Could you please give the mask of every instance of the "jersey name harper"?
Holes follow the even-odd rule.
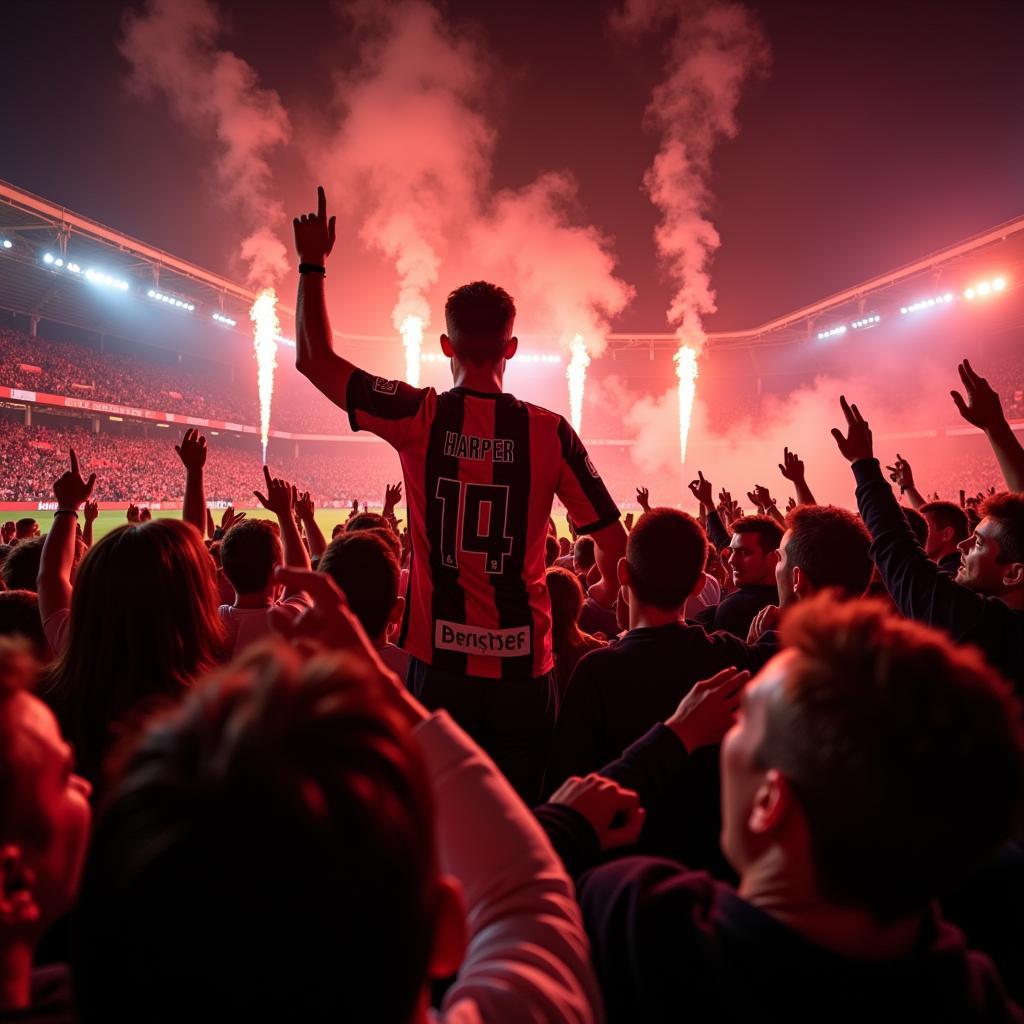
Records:
[[[510,463],[514,461],[514,440],[494,439],[462,434],[454,431],[445,431],[444,456],[471,460]]]

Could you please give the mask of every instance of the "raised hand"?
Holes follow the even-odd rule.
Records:
[[[637,501],[641,508],[645,513],[650,511],[649,496],[649,490],[645,487],[638,487],[636,490],[636,495]]]
[[[327,207],[325,193],[322,186],[318,186],[317,212],[302,216],[293,220],[295,244],[300,263],[319,265],[323,265],[333,248],[335,240],[335,216],[327,217]]]
[[[747,492],[748,499],[762,512],[776,505],[775,501],[771,496],[767,488],[762,485],[756,484],[752,492]]]
[[[207,455],[207,445],[206,438],[200,434],[196,428],[190,428],[186,430],[180,445],[175,445],[175,450],[188,472],[202,469],[205,464]]]
[[[688,486],[694,497],[700,502],[701,506],[709,511],[714,508],[713,489],[712,484],[704,478],[702,472],[698,470],[698,479],[691,481]]]
[[[212,512],[207,506],[206,511],[206,538],[212,540],[216,531]]]
[[[238,523],[244,520],[246,516],[246,512],[236,512],[233,506],[229,506],[223,510],[221,518],[220,529],[225,532]]]
[[[308,490],[304,492],[297,493],[295,503],[295,511],[297,518],[303,521],[308,521],[314,517],[315,511],[315,503]]]
[[[787,500],[786,512],[788,513],[797,507],[797,503],[795,499],[791,495]]]
[[[80,473],[78,458],[74,449],[70,449],[70,469],[59,477],[54,483],[53,488],[59,510],[76,510],[90,498],[96,481],[96,473],[91,474],[87,481],[83,479]]]
[[[294,508],[295,492],[291,484],[282,478],[272,478],[266,464],[263,468],[267,490],[266,496],[255,490],[254,495],[264,508],[274,513],[278,518],[291,517]]]
[[[4,544],[9,544],[13,539],[16,534],[16,525],[14,521],[5,521],[0,530],[0,537]]]
[[[627,532],[631,532],[634,522],[634,513],[631,511],[625,514],[624,521],[624,526]]]
[[[852,463],[873,457],[873,446],[872,435],[868,422],[863,418],[855,404],[851,405],[847,403],[845,396],[841,396],[840,403],[847,425],[848,433],[845,437],[840,429],[834,427],[831,432],[843,457]]]
[[[902,492],[914,487],[913,473],[910,464],[897,452],[897,457],[894,465],[886,467],[890,475],[890,480],[898,486]]]
[[[950,393],[962,418],[973,425],[985,431],[996,429],[1006,422],[998,393],[994,391],[985,379],[974,372],[966,358],[957,368],[967,396],[966,402],[957,390]]]
[[[93,523],[98,517],[98,502],[94,500],[90,499],[84,502],[83,509],[83,514],[85,523]]]
[[[730,667],[705,680],[696,683],[683,699],[676,710],[665,724],[677,734],[690,754],[701,747],[718,744],[732,725],[735,712],[739,708],[740,695],[750,676],[749,671],[737,671],[734,667]]]
[[[804,479],[805,474],[803,461],[799,459],[798,455],[794,452],[790,452],[787,446],[784,450],[784,463],[779,465],[780,471],[784,477],[792,482],[796,482]]]
[[[635,844],[638,840],[645,820],[645,812],[636,793],[603,776],[592,773],[585,777],[571,776],[550,797],[549,802],[571,807],[588,821],[596,834],[602,851]]]
[[[386,486],[385,498],[382,513],[385,518],[393,516],[395,508],[402,497],[402,483],[399,482],[393,485]]]

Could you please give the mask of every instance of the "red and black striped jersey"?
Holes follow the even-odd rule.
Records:
[[[391,444],[399,453],[404,475],[412,553],[406,608],[399,645],[421,661],[456,673],[495,678],[533,678],[552,670],[551,613],[545,573],[545,543],[553,498],[558,495],[580,534],[596,531],[618,520],[619,512],[576,433],[562,416],[502,393],[484,393],[458,387],[442,393],[355,371],[347,387],[347,406],[352,430],[367,429]]]

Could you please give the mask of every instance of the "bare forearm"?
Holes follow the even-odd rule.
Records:
[[[309,553],[303,543],[294,517],[290,514],[278,515],[284,560],[284,564],[289,567],[303,569],[310,569]]]
[[[764,514],[769,516],[781,525],[785,526],[785,518],[781,512],[775,504],[770,504],[764,508]]]
[[[296,368],[328,398],[342,409],[347,408],[347,392],[348,382],[355,367],[351,363],[335,354],[331,343],[332,335],[326,301],[324,276],[313,273],[300,274],[296,312]]]
[[[990,444],[997,459],[1008,490],[1019,492],[1024,491],[1024,450],[1008,423],[1004,420],[1000,426],[986,432]]]
[[[796,492],[797,505],[816,505],[817,503],[813,494],[807,484],[805,478],[800,478],[793,481]]]
[[[309,545],[309,553],[311,557],[319,557],[326,549],[327,545],[327,541],[314,516],[307,516],[303,518],[302,522]]]
[[[910,502],[913,508],[918,510],[927,502],[916,486],[912,484],[903,489],[903,493]]]
[[[50,529],[46,536],[41,554],[37,585],[40,616],[43,622],[57,611],[70,607],[72,590],[71,573],[74,561],[77,516],[68,512],[55,515]]]
[[[599,583],[595,585],[598,592],[594,595],[596,600],[605,607],[611,607],[618,592],[618,562],[625,555],[627,535],[620,521],[594,533],[596,565],[601,575]]]
[[[94,536],[93,520],[87,520],[83,529],[82,538],[83,544],[88,548],[92,548]]]
[[[203,468],[187,470],[183,507],[183,520],[191,524],[197,529],[201,536],[205,536],[206,526],[206,515]]]

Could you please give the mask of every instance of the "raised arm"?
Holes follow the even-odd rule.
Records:
[[[94,541],[94,523],[98,516],[98,503],[94,500],[90,499],[85,501],[82,510],[85,524],[83,528],[82,537],[84,545],[88,548],[92,546]]]
[[[789,451],[788,446],[784,451],[784,463],[778,465],[783,477],[792,482],[796,491],[796,500],[798,505],[816,505],[816,501],[806,482],[804,464],[795,453]]]
[[[319,558],[327,548],[327,541],[315,517],[315,505],[309,491],[297,495],[295,502],[295,509],[297,518],[304,528],[309,547],[309,553],[311,557]]]
[[[919,509],[927,502],[916,487],[911,466],[898,452],[895,464],[886,467],[892,481],[900,488],[901,494],[905,494],[914,509]]]
[[[955,390],[951,394],[961,416],[968,422],[984,431],[998,461],[1008,489],[1017,492],[1024,491],[1024,451],[1004,415],[998,393],[988,384],[987,380],[974,372],[966,358],[957,368],[967,395],[967,401]]]
[[[296,318],[296,369],[330,400],[343,409],[347,409],[347,392],[349,380],[355,367],[351,363],[334,353],[331,341],[332,335],[325,297],[325,266],[335,240],[335,217],[327,217],[325,192],[321,185],[318,189],[318,211],[293,220],[295,243],[300,265]]]
[[[698,478],[690,482],[689,487],[690,491],[700,504],[705,520],[708,539],[718,552],[729,545],[730,538],[714,503],[712,483],[704,478],[702,472],[698,470]]]
[[[285,566],[298,569],[310,569],[309,555],[301,539],[294,515],[295,502],[297,497],[295,488],[287,481],[280,478],[272,478],[268,466],[263,466],[267,492],[267,496],[255,490],[254,495],[263,507],[274,513],[279,523]],[[287,596],[291,596],[290,592],[286,591]]]
[[[768,489],[762,485],[756,484],[752,492],[748,492],[748,498],[758,509],[759,513],[775,519],[779,524],[784,526],[785,520],[777,505],[776,501],[772,498]]]
[[[174,447],[186,470],[186,481],[183,506],[183,520],[192,524],[202,536],[206,534],[206,514],[204,484],[204,468],[207,455],[206,437],[200,435],[197,429],[191,428],[185,431],[181,444]]]
[[[617,596],[619,588],[617,571],[619,560],[625,556],[627,535],[622,523],[618,520],[592,533],[595,546],[596,565],[601,575],[600,581],[591,586],[589,592],[597,603],[606,608],[611,608]]]
[[[40,618],[44,624],[56,612],[70,608],[72,593],[71,571],[74,563],[76,528],[79,508],[91,497],[96,478],[93,473],[86,482],[82,479],[76,452],[70,449],[70,469],[54,482],[53,488],[58,507],[43,545],[37,582],[37,589]]]

